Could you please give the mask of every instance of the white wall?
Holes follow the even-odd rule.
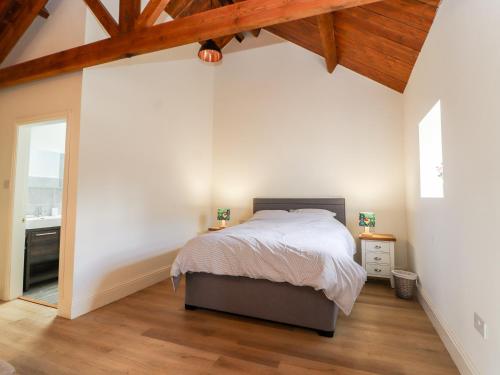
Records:
[[[48,19],[37,17],[28,30],[21,38],[4,62],[0,66],[2,67],[25,61],[81,45],[84,40],[84,31],[86,7],[84,1],[50,0],[46,6],[50,14]]]
[[[71,114],[71,125],[76,137],[79,124],[81,88],[81,73],[75,73],[0,90],[0,299],[9,297],[8,291],[4,289],[5,279],[8,275],[8,265],[6,261],[9,244],[10,230],[10,200],[12,196],[13,185],[11,178],[15,147],[16,122],[30,121],[34,118],[42,120],[46,117],[51,117],[56,113]],[[84,37],[85,3],[81,2],[71,2],[59,0],[53,0],[48,4],[51,15],[48,20],[37,19],[21,39],[2,65],[5,66],[36,57],[58,50],[71,47],[76,43],[83,43]],[[70,291],[62,291],[62,297],[61,306],[70,302]]]
[[[214,137],[214,164],[213,187],[214,207],[231,207],[233,214],[232,225],[250,216],[253,197],[323,197],[340,196],[346,198],[348,225],[354,235],[362,230],[357,225],[358,212],[372,209],[377,215],[377,233],[393,233],[398,237],[397,250],[397,262],[399,266],[406,266],[406,227],[403,160],[402,95],[339,66],[331,77],[320,58],[288,43],[226,55],[223,64],[216,69]]]
[[[83,85],[76,241],[73,317],[168,277],[168,266],[172,263],[175,250],[206,227],[210,206],[210,181],[212,169],[213,69],[196,60],[148,63],[141,59],[133,59],[84,71]]]
[[[47,119],[55,114],[65,115],[70,113],[72,122],[68,125],[77,131],[79,123],[81,87],[81,74],[71,74],[39,82],[31,83],[0,91],[0,225],[0,279],[3,280],[8,273],[6,260],[9,245],[10,227],[10,202],[14,185],[11,180],[13,171],[13,164],[15,149],[15,142],[16,124],[36,118],[40,120]],[[0,298],[8,298],[6,292]]]
[[[500,210],[499,192],[500,174],[497,166],[500,110],[497,104],[500,85],[499,6],[488,0],[445,0],[404,96],[406,153],[403,149],[403,96],[339,66],[332,76],[327,76],[322,60],[289,43],[226,54],[223,63],[212,70],[193,59],[197,45],[127,60],[84,71],[82,97],[82,74],[71,74],[0,91],[0,256],[6,254],[14,126],[19,119],[70,110],[78,121],[83,102],[78,199],[73,317],[166,277],[175,250],[212,221],[215,207],[232,207],[234,225],[250,215],[252,197],[306,197],[343,196],[347,199],[348,225],[353,233],[358,232],[357,213],[363,209],[377,212],[377,232],[392,232],[398,237],[397,264],[406,266],[407,222],[408,217],[410,264],[419,272],[423,293],[466,357],[482,374],[495,374],[500,365],[496,352],[500,346],[498,319],[500,306],[495,294],[495,267],[500,261],[493,239],[479,235]],[[6,61],[6,65],[77,45],[83,40],[85,4],[52,0],[50,20],[37,21]],[[440,200],[420,200],[418,184],[418,123],[439,99],[442,103],[445,179],[445,198]],[[488,323],[489,338],[484,342],[473,329],[472,316],[476,310]],[[95,21],[88,16],[86,41],[101,37]],[[406,156],[407,211],[405,215],[404,162]],[[460,218],[451,226],[442,218]]]
[[[420,276],[422,292],[471,366],[477,368],[479,374],[492,375],[500,373],[500,306],[498,272],[500,253],[495,236],[488,236],[489,230],[494,232],[500,210],[500,170],[497,163],[500,158],[500,108],[499,104],[500,92],[500,5],[494,0],[444,0],[405,94],[407,181],[410,257],[413,266]],[[419,198],[418,124],[438,100],[441,100],[444,168],[444,199],[423,199]],[[488,325],[489,337],[484,341],[473,327],[473,312],[479,313]]]

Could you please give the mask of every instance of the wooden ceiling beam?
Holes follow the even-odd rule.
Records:
[[[33,22],[40,12],[45,6],[48,0],[34,0],[30,1],[24,1],[20,6],[19,10],[15,15],[12,20],[8,20],[4,25],[0,32],[0,63],[3,62],[22,36]]]
[[[321,37],[317,21],[317,17],[311,17],[271,26],[264,28],[269,32],[278,36],[283,39],[302,47],[324,58],[322,43],[321,45]]]
[[[4,1],[0,1],[0,20],[4,20],[2,19],[6,16],[5,15],[11,6],[12,4],[10,0],[2,0]]]
[[[442,0],[416,0],[419,2],[436,7],[440,7]]]
[[[261,28],[257,28],[257,29],[250,30],[250,32],[253,36],[257,38],[260,34]],[[243,1],[247,1],[245,0],[230,0],[234,3],[242,2]]]
[[[333,13],[325,13],[317,16],[317,21],[321,37],[321,40],[323,48],[323,54],[325,58],[327,69],[329,73],[333,72],[338,63],[336,43],[335,37],[334,24],[334,17]]]
[[[38,15],[43,18],[47,20],[50,15],[49,11],[44,7],[39,13]]]
[[[219,7],[231,5],[238,1],[230,0],[215,0]],[[235,38],[236,38],[239,43],[242,43],[245,38],[244,34],[242,33],[237,33],[233,35],[231,36]],[[232,39],[231,37],[228,42],[225,44],[228,44]],[[220,47],[221,49],[224,47]]]
[[[235,39],[240,43],[242,43],[245,38],[245,35],[242,33],[236,33],[234,36]]]
[[[120,29],[118,24],[110,13],[107,9],[101,2],[100,0],[84,0],[87,5],[102,26],[111,37],[118,35],[120,33]]]
[[[186,17],[212,9],[212,5],[219,7],[223,5],[217,0],[213,4],[212,0],[171,0],[167,6],[166,11],[172,18],[176,19]],[[213,39],[220,49],[222,49],[233,39],[234,35],[231,35]],[[201,45],[205,41],[200,41]]]
[[[255,29],[251,30],[252,35],[257,38],[258,37],[259,37],[261,30],[261,28],[257,28],[259,29]]]
[[[141,11],[141,0],[120,0],[119,9],[119,25],[121,33],[128,33],[134,30],[136,21],[140,15]]]
[[[215,8],[233,4],[233,0],[171,0],[166,8],[166,12],[174,19],[185,17]],[[232,40],[233,36],[241,43],[245,37],[242,33],[239,33],[234,35],[226,36],[214,39],[214,42],[218,45],[221,50]],[[201,45],[204,41],[200,41]]]
[[[182,15],[188,9],[192,6],[195,0],[171,0],[167,5],[165,9],[166,12],[174,19]]]
[[[150,0],[144,9],[139,17],[136,22],[136,29],[153,26],[167,6],[170,0]]]
[[[233,35],[229,35],[224,37],[214,39],[214,41],[218,46],[221,50],[233,39]]]
[[[434,20],[436,13],[436,7],[417,0],[387,0],[382,2],[366,5],[364,8],[378,14],[388,18],[397,20],[414,28],[426,32],[428,32]]]
[[[191,43],[220,37],[312,16],[375,2],[380,0],[248,0],[243,2],[211,10],[139,30],[120,35],[32,60],[12,66],[0,69],[0,87],[4,87],[66,73],[128,57],[175,47]]]

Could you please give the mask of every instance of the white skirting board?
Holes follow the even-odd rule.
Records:
[[[92,295],[86,297],[73,300],[70,319],[74,319],[84,314],[123,298],[155,284],[165,280],[170,277],[170,271],[171,265],[165,266],[151,272],[121,283],[113,287]]]
[[[479,375],[479,373],[456,336],[443,317],[437,314],[433,304],[425,291],[418,287],[418,300],[435,328],[458,369],[462,375]]]

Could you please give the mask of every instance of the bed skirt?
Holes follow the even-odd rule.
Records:
[[[327,298],[322,291],[317,291],[310,287],[304,286],[294,286],[285,282],[278,283],[265,280],[240,277],[216,275],[205,273],[186,273],[186,288],[185,301],[186,309],[202,308],[230,313],[313,329],[323,336],[332,337],[334,333],[339,310],[338,306]]]

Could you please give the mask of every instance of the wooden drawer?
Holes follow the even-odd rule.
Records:
[[[45,229],[28,230],[28,236],[27,241],[29,246],[49,246],[53,245],[57,243],[57,246],[59,246],[60,234],[60,228],[43,228]]]
[[[392,263],[391,262],[390,251],[389,253],[383,252],[367,251],[366,254],[366,263],[388,264]]]
[[[53,261],[59,260],[59,248],[55,246],[49,247],[45,247],[41,246],[39,247],[31,247],[29,255],[30,264],[38,264]]]
[[[58,273],[58,269],[60,238],[60,227],[50,227],[52,228],[34,229],[30,229],[26,231],[25,261],[24,268],[24,291],[28,290],[33,283],[54,279],[57,279]]]
[[[43,228],[45,229],[30,230],[28,234],[27,245],[27,251],[26,256],[29,257],[30,264],[37,264],[49,261],[53,261],[59,259],[60,232],[60,228]]]
[[[389,264],[388,264],[367,263],[366,266],[366,270],[369,276],[390,277],[391,275],[391,268]]]
[[[366,241],[366,249],[367,253],[369,252],[386,253],[390,253],[391,247],[391,243],[386,241]]]

